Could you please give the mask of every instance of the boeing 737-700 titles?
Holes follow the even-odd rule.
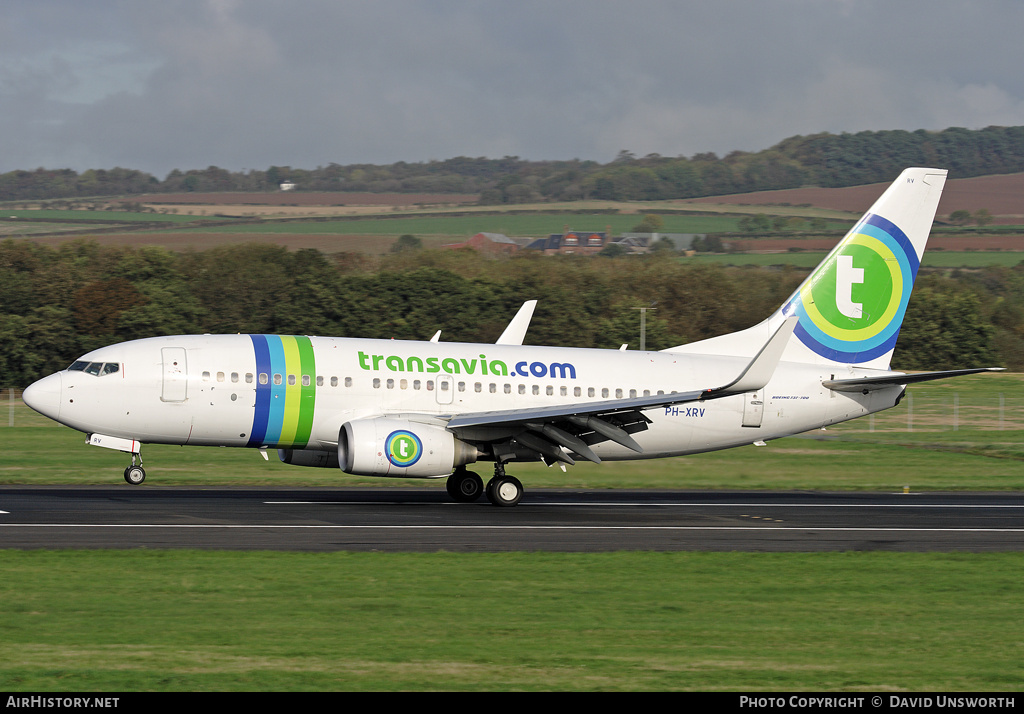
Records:
[[[894,407],[912,382],[986,371],[982,368],[908,375],[890,371],[890,362],[946,177],[946,170],[912,168],[904,171],[788,300],[762,322],[746,330],[656,352],[523,346],[534,304],[528,301],[495,344],[444,343],[437,334],[426,342],[251,334],[154,337],[117,344],[89,352],[64,370],[31,384],[23,400],[36,411],[88,435],[88,443],[132,454],[124,475],[128,483],[142,483],[141,443],[276,448],[282,462],[299,466],[337,468],[349,474],[389,477],[447,478],[448,493],[457,501],[470,502],[485,494],[494,505],[514,506],[524,494],[520,481],[505,472],[509,462],[541,460],[549,465],[676,456],[764,442]],[[494,474],[486,484],[468,465],[493,461]]]

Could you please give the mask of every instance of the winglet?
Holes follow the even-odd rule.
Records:
[[[799,320],[796,316],[790,316],[784,320],[782,324],[740,375],[731,383],[715,389],[706,390],[702,398],[717,398],[761,389],[770,381]]]
[[[524,303],[515,316],[498,339],[495,344],[512,345],[522,345],[536,306],[538,300],[529,300]]]

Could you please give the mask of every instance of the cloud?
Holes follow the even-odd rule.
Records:
[[[168,0],[158,3],[100,0],[86,4],[65,0],[18,1],[0,24],[0,129],[6,138],[0,171],[43,166],[81,169],[126,166],[164,175],[167,171],[217,165],[231,169],[428,160],[470,156],[611,160],[621,149],[672,156],[708,151],[760,150],[797,133],[1024,124],[1024,50],[1015,34],[1024,19],[1024,5],[1004,1],[728,0],[711,4],[694,0],[519,0],[358,0],[285,3],[260,0]]]

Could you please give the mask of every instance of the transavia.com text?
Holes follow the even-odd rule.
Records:
[[[764,697],[740,695],[739,706],[746,708],[845,708],[849,709],[866,708],[952,708],[1015,708],[1015,697],[1011,696],[903,696],[895,695],[879,696],[822,696],[794,695],[787,697]]]

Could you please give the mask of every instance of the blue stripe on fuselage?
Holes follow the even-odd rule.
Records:
[[[272,444],[277,442],[280,438],[285,412],[286,390],[287,386],[285,382],[287,372],[285,355],[283,345],[280,337],[275,335],[265,336],[269,348],[271,368],[269,378],[271,385],[271,394],[265,443]],[[279,385],[274,383],[276,379],[280,381]]]
[[[266,443],[266,433],[270,410],[271,398],[272,362],[266,337],[262,335],[250,335],[254,348],[256,363],[256,397],[254,409],[254,418],[249,440],[247,445],[258,447]],[[268,374],[267,384],[261,384],[259,380],[259,374]]]

